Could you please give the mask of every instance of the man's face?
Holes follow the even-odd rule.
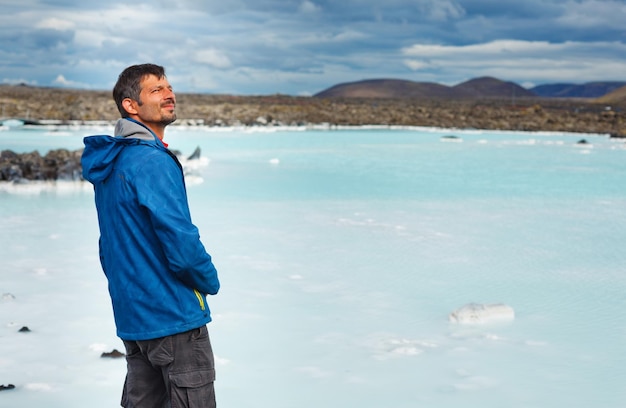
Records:
[[[166,77],[160,79],[153,75],[149,75],[142,78],[141,85],[140,101],[135,106],[139,120],[147,125],[152,124],[158,124],[164,126],[168,125],[176,120],[175,106],[176,104],[175,95]]]

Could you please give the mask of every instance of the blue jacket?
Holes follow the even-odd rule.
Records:
[[[205,296],[217,294],[220,286],[216,270],[200,239],[198,230],[191,222],[182,167],[176,158],[147,127],[131,119],[121,119],[116,126],[115,137],[101,135],[84,138],[85,148],[81,159],[84,178],[93,184],[100,231],[99,247],[101,264],[108,281],[118,336],[125,340],[147,340],[179,333],[203,326],[212,320]]]

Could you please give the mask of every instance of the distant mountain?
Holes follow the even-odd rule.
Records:
[[[500,98],[523,97],[537,97],[534,93],[513,82],[507,82],[491,77],[481,77],[464,82],[451,88],[459,95],[467,95],[478,98]]]
[[[506,82],[490,77],[484,77],[471,80],[452,87],[434,83],[392,79],[374,79],[338,84],[314,95],[314,97],[323,98],[335,97],[342,98],[366,98],[419,99],[458,99],[491,98],[532,97],[536,97],[535,94],[512,82]]]
[[[609,104],[622,104],[626,103],[626,86],[623,86],[601,97],[593,100],[600,103]]]
[[[453,90],[447,86],[434,83],[392,79],[371,79],[361,81],[338,84],[314,95],[314,97],[325,98],[333,97],[356,98],[453,98],[456,96]]]
[[[621,87],[626,86],[626,82],[610,81],[606,82],[593,82],[582,84],[572,84],[568,83],[556,84],[550,84],[540,85],[529,89],[539,96],[546,97],[583,98],[596,98],[601,97]]]

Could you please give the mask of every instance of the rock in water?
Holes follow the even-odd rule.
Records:
[[[193,153],[186,159],[189,160],[195,160],[200,158],[201,154],[201,150],[199,146],[197,146]]]
[[[101,358],[120,358],[125,357],[125,354],[121,352],[116,349],[114,349],[110,352],[104,352],[101,354]]]
[[[42,156],[36,151],[28,153],[18,154],[9,150],[4,150],[0,151],[0,181],[7,181],[19,183],[28,180],[38,180],[42,181],[51,180],[82,180],[82,169],[80,161],[83,149],[72,151],[65,149],[50,150],[45,156]]]
[[[446,142],[460,142],[464,141],[459,137],[454,135],[445,135],[440,138],[441,141]]]
[[[508,321],[514,320],[515,316],[513,308],[504,304],[484,304],[470,303],[452,312],[449,316],[449,321],[454,323],[465,324],[477,324],[497,322]]]
[[[7,301],[12,301],[16,299],[14,295],[10,293],[4,293],[2,296],[2,300]]]

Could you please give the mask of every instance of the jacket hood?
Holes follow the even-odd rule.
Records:
[[[114,131],[114,135],[117,137],[128,138],[132,138],[149,141],[154,141],[159,138],[144,125],[132,119],[128,118],[118,120],[116,124]]]
[[[116,124],[114,132],[115,136],[102,135],[88,136],[83,139],[85,146],[81,159],[83,178],[94,184],[106,180],[111,173],[114,165],[120,154],[127,145],[146,144],[166,150],[162,143],[155,134],[142,124],[132,119],[125,118],[119,120]]]

